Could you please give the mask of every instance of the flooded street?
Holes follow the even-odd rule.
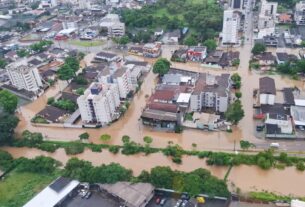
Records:
[[[124,135],[129,135],[133,141],[143,143],[143,136],[150,136],[154,138],[152,146],[157,147],[165,147],[170,140],[186,149],[191,149],[192,143],[196,143],[198,149],[215,150],[233,150],[234,146],[234,140],[238,141],[242,139],[248,140],[254,143],[259,144],[265,141],[256,138],[253,134],[254,128],[252,102],[252,92],[254,88],[258,88],[259,78],[262,76],[256,71],[250,71],[248,68],[250,57],[251,46],[247,45],[240,49],[241,58],[240,67],[236,70],[229,71],[225,70],[209,69],[201,67],[196,63],[173,63],[173,67],[181,68],[196,72],[207,72],[213,74],[219,74],[224,72],[231,73],[238,72],[242,78],[242,101],[245,112],[245,116],[238,126],[233,128],[233,133],[221,132],[205,132],[198,130],[193,130],[187,129],[181,134],[170,133],[153,131],[149,128],[142,126],[140,119],[141,112],[145,107],[147,97],[151,94],[155,86],[156,80],[156,75],[151,72],[147,75],[140,91],[135,96],[126,114],[116,122],[105,128],[99,129],[69,129],[67,134],[67,129],[63,128],[46,126],[47,127],[36,127],[31,125],[30,121],[33,116],[46,105],[47,99],[53,96],[65,87],[62,84],[67,82],[61,82],[60,87],[58,85],[48,90],[47,93],[32,103],[25,106],[21,107],[21,113],[19,116],[21,121],[17,130],[19,133],[26,129],[42,133],[50,139],[55,140],[77,140],[79,135],[85,131],[90,134],[90,141],[96,143],[100,143],[99,136],[106,133],[112,136],[111,144],[121,144],[121,137]],[[304,82],[292,80],[286,77],[282,77],[278,75],[271,75],[276,81],[277,89],[296,86],[304,90]],[[88,65],[95,54],[90,54],[85,59]],[[171,46],[167,51],[164,51],[164,56],[168,57],[172,50]]]
[[[53,153],[44,152],[37,149],[21,148],[10,148],[6,147],[1,149],[8,151],[16,158],[23,157],[33,158],[40,155],[51,156],[64,164],[72,157],[77,157],[84,160],[90,161],[93,165],[108,164],[112,162],[118,163],[128,169],[132,169],[135,176],[140,174],[142,170],[149,170],[154,167],[159,166],[168,166],[175,170],[185,171],[188,172],[200,168],[204,168],[210,171],[215,176],[221,179],[223,179],[228,169],[227,167],[218,167],[206,165],[205,160],[199,158],[195,156],[184,156],[182,160],[183,160],[181,165],[173,163],[170,158],[168,158],[161,153],[155,153],[147,156],[143,155],[134,155],[128,156],[121,154],[115,155],[104,149],[102,153],[93,152],[87,148],[85,152],[76,156],[67,156],[64,149],[60,149]],[[293,166],[284,170],[273,169],[265,171],[255,166],[240,166],[232,168],[228,178],[228,186],[232,189],[240,188],[242,192],[259,191],[266,190],[280,194],[286,195],[305,196],[304,185],[305,187],[305,174],[296,170]],[[290,179],[282,179],[286,177]]]

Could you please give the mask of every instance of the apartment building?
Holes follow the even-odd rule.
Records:
[[[41,78],[38,71],[36,67],[29,64],[26,58],[21,60],[17,61],[7,65],[6,70],[8,74],[11,84],[18,89],[25,89],[25,90],[33,92],[37,94],[42,86],[43,86]]]
[[[121,22],[120,21],[119,16],[116,14],[108,14],[101,20],[100,27],[105,28],[107,28],[108,32],[108,36],[111,37],[119,37],[125,35],[125,24]]]
[[[232,11],[234,10],[229,9],[224,11],[223,23],[222,36],[222,44],[226,45],[227,44],[238,44],[239,42],[238,33],[240,25],[240,15],[236,12]]]
[[[294,21],[295,21],[297,25],[305,25],[305,1],[301,1],[297,3],[296,3],[294,15]]]
[[[277,9],[278,3],[274,2],[270,2],[265,0],[262,0],[261,3],[260,11],[258,19],[258,28],[259,32],[258,34],[258,38],[262,38],[265,36],[271,35],[275,33],[275,25],[277,17],[276,18],[277,13]]]
[[[119,94],[118,87],[114,84],[106,84],[92,83],[88,89],[84,93],[84,94],[77,99],[77,103],[79,108],[82,120],[85,123],[91,123],[100,124],[103,126],[111,122],[119,117],[119,113],[117,110],[120,104]]]
[[[119,90],[119,94],[121,99],[125,99],[127,98],[129,93],[131,92],[132,88],[131,80],[129,72],[129,70],[127,70],[124,68],[120,68],[115,71],[112,77],[113,81],[113,83],[117,84]]]
[[[230,93],[229,89],[230,87],[229,74],[223,74],[219,76],[209,75],[211,74],[201,73],[197,81],[190,99],[190,111],[200,111],[205,108],[208,109],[208,108],[212,109],[216,112],[225,112],[229,105]]]

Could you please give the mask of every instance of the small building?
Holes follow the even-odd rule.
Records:
[[[278,43],[278,38],[274,35],[267,35],[263,37],[263,43],[268,47],[277,47]]]
[[[131,46],[128,51],[130,53],[136,55],[143,56],[143,46]]]
[[[294,124],[296,126],[303,126],[304,128],[305,124],[305,107],[297,106],[291,106],[290,109],[291,116]]]
[[[152,184],[146,183],[136,183],[122,182],[118,182],[114,184],[100,184],[100,188],[106,191],[113,196],[120,199],[124,201],[125,205],[129,207],[145,207],[152,198],[154,195],[154,189],[155,189]]]
[[[297,56],[296,56],[292,54],[288,54],[284,52],[277,52],[276,55],[276,60],[277,64],[282,64],[290,61],[294,61],[298,59]]]
[[[148,43],[143,46],[143,53],[144,57],[155,58],[159,57],[161,54],[161,44],[159,43]]]
[[[69,179],[69,178],[60,177],[44,189],[28,202],[22,207],[51,207],[60,206],[61,203],[72,194],[73,190],[75,190],[80,183],[79,182],[79,181]]]
[[[270,114],[268,113],[266,117],[265,124],[276,125],[280,130],[281,134],[292,134],[293,130],[293,129],[292,125],[291,120],[288,115],[284,114]]]
[[[291,207],[305,207],[305,202],[297,199],[292,199],[291,202]]]
[[[256,57],[258,60],[260,67],[261,65],[261,70],[270,70],[272,66],[274,66],[276,62],[276,57],[270,52],[265,52],[261,54],[256,56]]]
[[[141,72],[143,73],[148,72],[151,70],[151,66],[148,62],[144,61],[127,61],[126,60],[125,65],[127,65],[131,64],[136,66],[137,67],[141,68]]]
[[[180,62],[186,62],[187,60],[187,55],[188,49],[186,48],[181,48],[179,49],[174,51],[173,55],[172,53],[171,61]]]
[[[154,32],[154,36],[159,37],[163,35],[164,33],[163,29],[161,28],[160,28],[156,29],[156,31]]]
[[[260,104],[274,105],[275,101],[275,97],[276,93],[275,83],[274,79],[273,79],[269,77],[264,77],[259,79],[259,86],[260,100]]]
[[[47,105],[43,110],[41,110],[38,114],[37,112],[36,116],[44,118],[48,123],[59,123],[63,122],[67,115],[69,114],[68,111],[61,109],[60,109],[56,107]]]
[[[187,56],[189,60],[193,61],[202,62],[207,56],[207,48],[204,46],[192,46],[194,47],[190,47],[187,52]]]
[[[107,62],[116,62],[121,60],[121,58],[116,54],[102,51],[102,52],[97,53],[95,57],[96,60],[99,60]]]
[[[205,63],[207,64],[214,65],[219,65],[221,59],[224,53],[222,50],[217,50],[213,52],[205,59]]]
[[[281,23],[285,24],[290,23],[292,23],[293,19],[292,20],[292,15],[288,13],[281,13],[283,14],[279,14],[278,18],[278,22]]]

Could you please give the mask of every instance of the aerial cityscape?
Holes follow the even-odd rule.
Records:
[[[305,1],[299,0],[0,0],[0,207],[231,207],[274,207],[278,206],[305,207]]]

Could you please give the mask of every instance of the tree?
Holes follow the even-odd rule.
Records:
[[[90,138],[89,137],[89,134],[86,132],[81,134],[80,133],[79,137],[81,140],[86,139]]]
[[[200,177],[198,175],[190,173],[185,176],[184,183],[184,191],[188,192],[191,195],[189,196],[194,196],[199,194],[203,191],[201,191],[202,187],[202,181]]]
[[[261,54],[262,53],[266,51],[266,46],[264,44],[260,43],[255,43],[254,47],[253,47],[251,52],[255,55]]]
[[[237,100],[232,104],[230,105],[225,113],[225,116],[226,120],[232,122],[232,124],[238,124],[238,123],[244,116],[244,110],[243,110],[241,102],[238,100]]]
[[[304,162],[300,161],[296,164],[296,166],[297,170],[302,171],[304,171],[305,169],[305,167]]]
[[[25,57],[29,55],[29,52],[25,49],[21,49],[17,51],[17,52],[18,57],[22,57],[21,58]]]
[[[215,40],[213,39],[208,39],[204,41],[203,45],[207,47],[208,52],[214,51],[217,47],[217,44]]]
[[[20,164],[17,167],[17,171],[22,172],[26,172],[41,173],[48,174],[54,172],[57,166],[59,166],[60,163],[51,157],[39,156],[33,159],[21,158]]]
[[[9,114],[0,114],[0,145],[6,144],[11,142],[13,137],[14,131],[15,128],[17,127],[19,120],[16,116]]]
[[[166,58],[159,58],[155,63],[153,67],[153,72],[156,74],[160,74],[158,75],[162,76],[168,72],[171,64]]]
[[[153,168],[151,171],[151,182],[155,187],[160,188],[164,188],[171,189],[172,187],[174,174],[172,170],[168,167],[161,167],[160,166]]]
[[[234,59],[232,62],[232,66],[236,67],[239,66],[240,62],[240,59]]]
[[[130,41],[129,37],[126,35],[122,36],[120,39],[119,37],[118,44],[123,45],[125,45],[129,43]]]
[[[7,64],[5,60],[1,58],[0,59],[0,69],[4,69]]]
[[[74,77],[75,76],[75,72],[74,71],[69,65],[65,64],[61,66],[57,73],[58,73],[58,77],[60,80],[64,80],[68,81]]]
[[[122,138],[123,145],[124,144],[125,144],[129,142],[130,142],[130,137],[128,135],[124,135]]]
[[[109,134],[104,134],[100,136],[101,141],[106,142],[110,141],[111,137]]]
[[[240,144],[241,149],[246,150],[252,147],[254,147],[256,146],[248,141],[242,140],[241,139]]]
[[[23,141],[25,146],[32,147],[33,147],[38,144],[41,144],[43,140],[43,137],[41,133],[33,132],[33,133],[27,130],[25,130],[24,132],[23,130],[22,137]]]
[[[237,89],[239,89],[241,86],[241,77],[238,73],[234,73],[231,77],[231,79],[233,83],[233,87]]]
[[[197,45],[197,41],[196,38],[192,35],[188,37],[184,40],[184,44],[188,46],[196,46]]]
[[[49,46],[53,44],[53,42],[51,41],[45,40],[43,40],[39,42],[31,45],[30,48],[32,50],[35,52],[37,52],[37,53],[45,51]]]
[[[77,72],[79,70],[80,66],[79,60],[75,57],[71,56],[70,56],[66,58],[65,61],[65,65],[67,65],[75,72]]]
[[[145,143],[149,145],[150,144],[154,141],[153,140],[150,136],[145,136],[143,139]]]
[[[63,174],[63,176],[69,177],[75,179],[76,179],[82,182],[90,180],[89,179],[89,173],[93,167],[91,163],[87,161],[81,160],[80,160],[77,158],[73,158],[69,159],[65,166]]]
[[[235,92],[235,95],[237,99],[240,99],[242,97],[242,93],[240,92]]]
[[[17,108],[18,102],[18,97],[15,95],[6,90],[2,90],[1,92],[0,90],[0,105],[3,109],[5,112],[10,113],[14,113]]]

